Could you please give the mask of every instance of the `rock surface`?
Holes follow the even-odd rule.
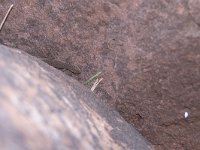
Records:
[[[103,103],[98,101],[91,92],[87,90],[79,83],[70,77],[65,75],[61,72],[34,58],[17,50],[6,47],[0,45],[0,118],[0,148],[6,150],[48,150],[55,149],[64,150],[68,149],[79,150],[83,149],[87,150],[120,149],[148,150],[152,149],[150,144],[132,127],[126,122],[122,118],[117,112],[108,109]]]
[[[63,0],[59,1],[55,0],[48,1],[44,0],[2,0],[0,6],[0,15],[4,13],[13,1],[15,6],[1,33],[0,42],[3,44],[18,48],[38,57],[55,57],[61,60],[66,60],[81,68],[81,74],[77,76],[72,76],[82,82],[94,74],[99,71],[103,71],[103,81],[96,90],[96,94],[111,107],[115,107],[126,120],[133,125],[149,140],[155,145],[156,149],[198,149],[200,146],[200,120],[200,105],[199,101],[200,93],[200,51],[199,0],[122,0],[75,0],[67,1]],[[189,113],[188,119],[184,119],[184,111]]]

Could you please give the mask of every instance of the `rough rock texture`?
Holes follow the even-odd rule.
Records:
[[[55,57],[60,60],[66,60],[81,69],[81,74],[77,76],[72,75],[81,82],[99,71],[103,71],[103,81],[96,90],[96,94],[109,105],[115,107],[126,120],[133,125],[147,138],[155,145],[156,149],[198,149],[200,146],[200,120],[200,105],[199,101],[200,93],[200,50],[199,0],[94,0],[59,0],[61,1],[53,0],[49,1],[43,0],[1,0],[0,7],[0,18],[8,8],[11,3],[16,4],[1,33],[0,42],[3,44],[19,48],[33,55],[40,57]],[[184,119],[184,111],[190,112],[188,119]]]
[[[14,50],[0,45],[0,112],[0,148],[6,150],[47,150],[54,149],[63,150],[70,149],[79,150],[83,149],[87,150],[102,149],[122,149],[147,150],[151,149],[150,144],[132,127],[126,122],[122,118],[117,112],[110,110],[103,104],[97,100],[89,90],[87,90],[76,81],[70,77],[65,75],[61,72],[32,57],[17,50]]]

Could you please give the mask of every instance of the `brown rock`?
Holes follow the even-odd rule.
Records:
[[[147,150],[152,149],[150,144],[132,127],[126,122],[122,118],[117,112],[110,110],[101,102],[94,97],[93,93],[89,91],[75,80],[59,71],[49,66],[43,62],[19,51],[0,45],[0,112],[0,148],[6,150],[43,150],[60,149],[58,150],[71,149],[75,150],[90,149],[122,149]]]
[[[188,4],[189,8],[189,13],[190,11],[192,18],[193,16],[194,22],[196,22],[200,27],[200,13],[199,15],[200,9],[200,1],[198,0],[189,0]]]
[[[38,0],[15,0],[15,7],[9,17],[1,34],[0,40],[3,44],[19,48],[33,55],[40,57],[55,57],[59,59],[67,59],[72,62],[81,69],[81,74],[77,76],[73,75],[78,81],[83,81],[90,77],[98,71],[104,71],[103,76],[104,80],[96,90],[96,94],[110,106],[114,106],[127,121],[132,124],[147,138],[154,144],[157,149],[198,149],[200,145],[199,121],[200,107],[199,99],[200,95],[200,51],[199,0],[182,1],[178,0],[126,0],[122,1],[116,0],[98,0],[94,1],[90,0],[58,1],[54,0],[49,2]],[[11,0],[7,0],[0,3],[0,14],[6,11],[10,4]],[[184,119],[184,111],[190,112],[187,120]]]

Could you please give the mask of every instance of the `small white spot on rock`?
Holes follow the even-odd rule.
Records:
[[[189,116],[188,112],[185,112],[184,115],[185,118],[188,118],[188,114]]]

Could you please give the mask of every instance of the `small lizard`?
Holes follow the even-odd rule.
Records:
[[[66,61],[67,62],[63,62],[56,59],[42,58],[40,59],[42,60],[48,64],[58,69],[64,70],[62,69],[64,69],[68,70],[73,73],[76,74],[80,74],[81,72],[79,68]]]

